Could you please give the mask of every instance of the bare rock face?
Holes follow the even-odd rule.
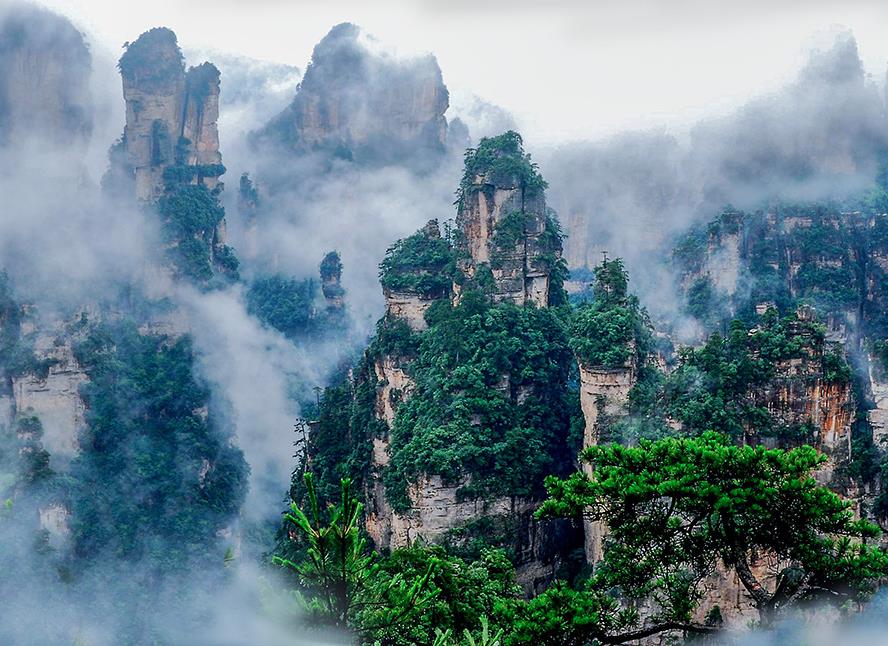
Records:
[[[883,375],[878,374],[874,367],[874,362],[871,358],[869,362],[870,367],[869,374],[869,382],[870,390],[874,403],[874,408],[868,412],[868,419],[873,431],[873,441],[878,446],[883,446],[886,439],[888,439],[888,382]]]
[[[13,379],[13,391],[16,410],[20,413],[36,416],[44,426],[43,444],[50,454],[55,466],[59,466],[58,461],[66,462],[76,455],[78,450],[77,437],[85,425],[85,406],[80,396],[80,386],[89,380],[74,358],[70,339],[66,339],[62,344],[45,347],[35,346],[35,353],[40,360],[52,362],[44,375],[30,374]],[[41,341],[48,339],[44,336]]]
[[[806,308],[798,310],[799,321],[790,326],[790,333],[802,342],[805,352],[801,358],[782,361],[775,364],[775,378],[764,388],[751,394],[757,405],[765,407],[774,419],[787,426],[800,426],[808,421],[814,427],[815,436],[805,440],[839,461],[850,457],[851,426],[855,415],[855,401],[850,383],[830,383],[823,372],[824,342],[814,338],[802,324],[814,315]]]
[[[397,405],[407,399],[414,387],[414,383],[407,373],[400,357],[386,355],[375,362],[374,369],[378,382],[376,412],[377,418],[384,420],[389,428],[393,424]]]
[[[89,87],[91,58],[82,34],[66,19],[36,6],[17,5],[9,10],[0,10],[0,145],[18,143],[25,139],[37,139],[54,146],[85,146],[92,129],[92,103]]]
[[[585,365],[581,360],[579,364],[580,386],[580,401],[585,421],[583,443],[583,449],[598,444],[601,435],[600,420],[605,416],[614,416],[623,413],[631,391],[637,380],[637,371],[634,363],[615,368]],[[584,519],[585,548],[586,558],[589,563],[596,563],[603,558],[603,540],[607,531],[603,522]],[[591,476],[591,465],[583,461],[582,470]]]
[[[128,46],[119,63],[123,82],[123,92],[126,103],[126,123],[123,139],[126,161],[135,179],[135,196],[141,200],[155,200],[163,191],[165,170],[177,164],[193,167],[192,182],[204,184],[211,189],[216,186],[222,168],[217,124],[219,108],[220,79],[218,70],[210,62],[191,68],[186,72],[182,55],[173,32],[165,28],[155,28],[141,35],[138,40]]]
[[[393,423],[398,405],[408,398],[415,385],[405,370],[405,365],[411,358],[386,355],[376,359],[373,368],[377,383],[376,392],[375,415],[377,419],[385,422],[386,428],[390,429]],[[405,533],[399,528],[402,524],[386,497],[384,485],[379,477],[370,478],[366,497],[368,501],[365,528],[378,549],[391,549],[402,545],[396,535]],[[371,462],[373,471],[378,474],[389,462],[389,438],[387,432],[384,437],[373,437]]]
[[[540,307],[548,306],[550,277],[554,264],[561,256],[561,244],[556,232],[550,230],[555,224],[548,216],[544,192],[545,185],[524,153],[518,134],[511,132],[493,139],[482,141],[472,161],[467,162],[466,176],[463,181],[457,223],[460,235],[459,244],[463,253],[460,268],[467,277],[483,285],[487,281],[492,281],[492,297],[495,302],[510,302],[520,305],[532,303]]]
[[[279,146],[296,153],[327,151],[337,156],[355,160],[384,163],[416,155],[443,152],[447,128],[444,114],[449,104],[449,96],[436,60],[431,56],[408,60],[400,60],[371,50],[366,46],[367,38],[356,25],[344,23],[334,27],[314,49],[311,62],[290,106],[255,135],[255,144],[262,146]]]
[[[385,292],[386,314],[405,321],[413,331],[422,331],[428,328],[424,315],[435,299],[424,298],[420,295],[402,292]]]

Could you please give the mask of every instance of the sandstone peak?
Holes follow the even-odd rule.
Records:
[[[91,57],[83,36],[67,19],[41,8],[29,5],[16,5],[0,14],[0,145],[22,138],[41,138],[54,145],[85,144],[92,130],[92,99],[88,88],[91,69]]]
[[[469,278],[481,282],[493,282],[493,300],[512,302],[520,305],[532,303],[542,307],[548,306],[552,275],[560,268],[561,238],[557,224],[546,205],[544,192],[547,185],[529,155],[525,153],[521,136],[512,130],[496,137],[482,139],[478,147],[467,152],[464,175],[459,191],[457,226],[459,230],[458,245],[461,251],[460,269]]]
[[[344,299],[345,291],[341,285],[342,269],[343,268],[340,255],[337,251],[331,251],[326,254],[320,264],[320,275],[323,295],[325,299],[328,310],[342,311],[345,305]]]
[[[449,95],[436,59],[431,55],[408,59],[399,59],[372,49],[359,27],[348,22],[334,26],[314,49],[311,62],[292,102],[285,110],[254,136],[254,142],[261,146],[276,147],[301,154],[320,151],[339,157],[369,163],[388,163],[399,159],[443,152],[447,126],[444,114],[449,104]]]
[[[223,173],[217,124],[219,108],[220,74],[215,66],[207,62],[186,71],[183,57],[174,33],[167,28],[160,27],[144,32],[134,43],[128,43],[119,63],[126,106],[126,123],[122,144],[125,150],[126,174],[134,177],[136,198],[143,200],[156,200],[163,192],[165,173],[175,166],[186,169],[192,183],[203,184],[212,189],[217,185],[217,177]]]

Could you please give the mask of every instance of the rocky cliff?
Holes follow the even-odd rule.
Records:
[[[877,433],[885,404],[880,394],[884,341],[888,336],[884,310],[888,303],[884,290],[888,251],[888,217],[872,204],[860,211],[839,211],[827,205],[776,206],[758,213],[726,212],[706,227],[686,236],[677,248],[675,258],[682,274],[688,312],[708,326],[735,314],[751,324],[771,306],[783,312],[798,310],[802,319],[817,315],[826,325],[824,342],[810,349],[813,354],[778,366],[778,372],[796,385],[782,388],[777,382],[769,392],[756,395],[774,412],[789,418],[810,416],[821,432],[811,440],[828,451],[849,450],[850,430],[858,406],[870,409],[867,416],[876,423],[873,429]],[[849,386],[840,390],[809,373],[820,371],[817,353],[828,355],[832,348],[848,356],[856,366],[862,400],[856,401]]]
[[[602,434],[600,421],[605,418],[613,418],[624,414],[629,395],[637,380],[636,367],[633,360],[623,366],[611,367],[589,365],[580,359],[579,364],[580,390],[580,401],[584,419],[584,427],[582,449],[599,444]],[[588,562],[597,563],[603,557],[603,541],[606,534],[606,527],[599,521],[584,520],[585,555]],[[582,468],[587,474],[591,474],[591,465],[583,463]]]
[[[135,179],[135,194],[138,199],[152,201],[162,194],[169,169],[176,166],[187,166],[190,182],[214,188],[222,172],[217,123],[219,110],[220,79],[218,70],[208,62],[187,70],[174,33],[167,28],[156,28],[144,33],[128,46],[119,63],[126,106],[126,124],[122,140],[125,150],[127,163]]]
[[[314,49],[311,61],[291,105],[255,135],[254,142],[259,147],[283,149],[298,154],[319,151],[362,162],[385,163],[404,158],[415,158],[443,152],[447,128],[444,115],[450,101],[437,61],[431,56],[407,60],[401,60],[368,47],[368,37],[355,25],[344,23],[334,27]]]
[[[363,415],[362,431],[369,462],[364,482],[368,532],[378,549],[389,550],[419,542],[441,543],[468,553],[486,541],[506,548],[515,560],[519,581],[530,591],[541,589],[554,575],[565,553],[561,548],[580,539],[567,525],[544,526],[532,517],[541,497],[544,470],[564,470],[570,463],[566,441],[569,412],[567,382],[570,360],[563,324],[548,306],[550,292],[560,293],[560,275],[555,271],[561,242],[557,227],[545,208],[544,185],[514,132],[503,137],[482,141],[471,164],[472,181],[462,188],[457,231],[443,236],[436,220],[390,247],[379,269],[387,311],[349,389],[359,413],[351,415],[350,428]],[[491,195],[503,196],[506,209],[485,212],[482,226],[475,217]]]
[[[91,56],[81,33],[65,18],[32,5],[16,5],[0,12],[0,144],[20,143],[25,139],[36,139],[53,146],[85,146],[92,129],[92,103],[90,92]]]
[[[126,123],[123,136],[112,148],[110,154],[111,165],[102,185],[123,198],[132,198],[155,205],[160,215],[167,255],[172,261],[167,270],[207,285],[212,279],[229,280],[237,277],[238,261],[232,249],[226,245],[226,220],[218,197],[223,185],[217,179],[225,172],[219,147],[218,127],[220,76],[217,68],[208,62],[187,70],[174,33],[167,28],[155,28],[142,34],[135,42],[128,44],[119,62],[126,108]]]
[[[493,283],[489,286],[496,302],[509,302],[520,305],[531,303],[543,308],[549,304],[551,274],[558,270],[562,247],[557,223],[547,210],[544,193],[546,185],[536,168],[523,154],[521,138],[517,133],[509,132],[499,137],[483,141],[478,149],[469,151],[459,195],[459,209],[456,221],[458,229],[459,268],[470,280]]]

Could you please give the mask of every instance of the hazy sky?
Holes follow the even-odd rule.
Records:
[[[470,91],[513,112],[530,139],[555,141],[573,137],[594,137],[625,127],[686,123],[706,113],[720,113],[752,95],[767,91],[793,75],[809,49],[838,26],[853,30],[867,69],[881,86],[888,63],[888,3],[884,0],[730,0],[622,0],[618,2],[567,0],[322,0],[42,0],[44,4],[73,18],[80,26],[118,54],[120,45],[153,26],[164,25],[174,29],[186,49],[216,49],[305,67],[314,44],[337,22],[353,21],[401,52],[430,51],[437,55],[448,87],[456,91]]]

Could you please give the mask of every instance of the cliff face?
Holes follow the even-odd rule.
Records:
[[[598,445],[601,435],[600,420],[605,417],[611,417],[623,414],[630,392],[635,385],[637,368],[632,360],[623,366],[614,368],[587,365],[581,359],[579,363],[580,389],[580,401],[585,423],[582,448]],[[607,530],[602,522],[583,519],[586,561],[594,564],[603,558],[603,540]],[[592,466],[584,462],[581,467],[590,476]]]
[[[427,328],[425,315],[429,308],[435,301],[450,297],[451,284],[448,273],[448,265],[449,247],[448,242],[442,239],[437,220],[431,220],[416,234],[398,243],[401,247],[398,254],[404,256],[404,261],[389,265],[384,261],[384,272],[382,282],[386,308],[386,315],[405,321],[412,330],[419,332]]]
[[[459,267],[467,277],[480,283],[491,282],[494,302],[510,302],[520,305],[532,303],[540,307],[548,306],[552,274],[561,258],[562,245],[554,219],[549,217],[544,194],[545,185],[536,168],[522,152],[520,136],[512,131],[482,144],[478,150],[470,151],[464,178],[460,189],[459,210],[456,221],[459,232],[457,246],[460,252]]]
[[[792,424],[808,418],[819,430],[816,437],[805,438],[837,458],[848,457],[856,405],[869,406],[874,434],[878,434],[885,414],[880,377],[885,359],[881,352],[888,330],[883,313],[888,302],[884,288],[888,274],[888,216],[877,212],[839,212],[830,208],[813,205],[805,207],[777,207],[755,214],[736,212],[725,213],[709,225],[707,230],[689,235],[675,252],[692,314],[709,325],[726,316],[739,316],[752,320],[771,306],[787,312],[802,303],[811,305],[826,325],[825,344],[810,346],[808,355],[776,366],[778,375],[773,384],[753,396],[774,415]],[[870,368],[859,372],[864,402],[855,401],[849,384],[841,386],[824,380],[820,364],[821,355],[833,348],[852,358],[857,365]],[[799,310],[800,318],[812,316],[807,306]]]
[[[68,20],[40,8],[27,5],[18,5],[0,14],[0,144],[16,143],[26,139],[38,139],[55,146],[85,145],[92,130],[92,102],[89,90],[91,58],[83,37]]]
[[[58,328],[54,334],[41,333],[35,343],[34,350],[37,360],[47,364],[46,372],[26,374],[12,379],[14,405],[17,414],[36,415],[44,426],[43,445],[49,453],[54,467],[62,466],[76,454],[78,449],[77,439],[85,424],[85,406],[80,396],[80,387],[89,380],[74,356],[72,347],[73,339]]]
[[[380,323],[381,353],[372,357],[372,374],[366,377],[375,387],[374,417],[383,429],[367,440],[372,443],[371,474],[364,494],[368,502],[366,528],[378,548],[386,550],[404,547],[416,541],[460,545],[470,542],[476,531],[491,532],[514,555],[519,582],[529,590],[539,590],[550,580],[561,562],[557,546],[578,537],[566,537],[559,529],[538,524],[532,515],[539,503],[538,496],[523,489],[521,494],[486,494],[468,468],[447,476],[430,468],[407,481],[404,501],[394,506],[383,477],[392,467],[393,456],[412,431],[398,430],[402,407],[430,397],[427,382],[421,382],[425,389],[417,396],[417,349],[424,335],[440,334],[437,328],[431,329],[425,315],[437,302],[444,317],[456,309],[468,289],[494,309],[497,304],[548,306],[549,283],[547,269],[534,262],[543,252],[547,221],[543,195],[527,195],[517,181],[511,185],[492,171],[468,189],[460,209],[458,243],[442,238],[437,221],[430,221],[421,231],[392,245],[379,269],[386,305],[386,318]],[[531,410],[541,393],[528,374],[534,371],[530,365],[521,370],[523,358],[507,357],[517,349],[507,344],[490,359],[500,367],[482,378],[490,383],[479,397],[503,398],[515,411]],[[468,400],[458,408],[478,406],[459,422],[447,421],[452,413],[432,424],[464,424],[469,435],[491,433],[485,426],[503,422],[490,420],[484,405]],[[456,366],[460,356],[432,371],[443,370],[437,378],[446,379],[449,371],[482,370],[485,361],[478,357],[478,365]],[[507,218],[504,206],[512,214],[506,227],[517,220],[519,225],[504,231],[503,223]],[[484,212],[488,198],[498,200],[497,208]],[[520,334],[510,327],[501,331],[503,335]],[[497,316],[484,325],[503,325]],[[494,280],[485,282],[481,275],[493,272]],[[396,349],[392,337],[405,338]],[[505,438],[493,437],[491,442],[505,442]],[[547,232],[559,243],[557,232]],[[564,360],[570,355],[562,349]]]
[[[176,164],[194,167],[192,183],[204,184],[212,190],[217,184],[221,161],[217,123],[219,108],[220,79],[218,71],[210,62],[191,68],[186,72],[182,55],[173,32],[164,28],[155,28],[143,34],[127,48],[119,63],[123,82],[123,92],[126,103],[126,123],[123,139],[127,163],[135,179],[135,196],[141,200],[155,200],[163,193],[164,172]]]
[[[398,60],[367,48],[366,37],[357,26],[345,23],[336,26],[314,49],[312,60],[290,106],[255,135],[255,141],[259,146],[278,147],[300,154],[315,151],[327,151],[344,158],[373,162],[388,162],[404,157],[443,152],[447,127],[444,114],[449,104],[449,96],[436,60],[431,56],[410,60]]]
[[[850,458],[851,425],[854,420],[856,409],[850,381],[838,380],[831,381],[823,369],[823,355],[826,350],[826,342],[810,338],[810,333],[799,325],[790,326],[790,333],[801,342],[805,350],[802,357],[775,363],[775,377],[768,385],[752,393],[753,402],[766,408],[772,416],[785,426],[800,426],[808,421],[813,427],[813,437],[805,437],[805,441],[840,459]],[[814,313],[806,308],[799,311],[800,321],[810,320]]]
[[[548,303],[549,279],[550,268],[541,261],[541,255],[549,251],[546,247],[546,206],[543,196],[526,197],[519,186],[497,186],[485,176],[477,176],[473,183],[471,197],[465,200],[457,221],[462,230],[470,258],[463,263],[463,271],[473,278],[482,264],[489,267],[495,286],[495,299],[522,305],[530,302],[544,308]]]

